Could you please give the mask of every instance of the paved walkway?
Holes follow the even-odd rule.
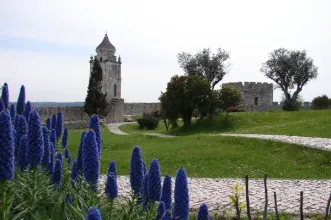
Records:
[[[137,123],[135,122],[122,122],[120,123],[115,123],[107,124],[107,126],[110,132],[111,132],[118,135],[129,135],[129,134],[124,132],[120,130],[120,127],[123,125]]]
[[[273,192],[277,192],[277,198],[278,208],[280,212],[299,213],[300,190],[304,192],[304,198],[303,205],[305,213],[325,213],[327,201],[331,191],[331,180],[267,180],[268,189],[269,211],[274,212],[274,199]],[[228,196],[231,194],[231,187],[236,183],[244,186],[244,179],[222,179],[200,178],[189,178],[188,181],[189,185],[190,203],[190,208],[198,209],[201,203],[205,202],[208,206],[210,210],[220,212],[233,209]],[[252,210],[264,211],[264,187],[262,179],[251,179],[249,183],[250,197],[250,201]],[[128,176],[118,176],[118,187],[120,197],[128,198],[130,194],[130,183]],[[242,194],[241,201],[245,203],[245,189]],[[105,180],[105,176],[101,176],[101,185]],[[172,180],[174,188],[174,177]]]
[[[232,134],[226,133],[228,134],[216,134],[214,135],[229,136],[242,137],[253,138],[264,139],[278,141],[294,144],[297,144],[303,146],[319,149],[329,151],[331,151],[331,139],[327,138],[308,137],[296,136],[277,135],[273,135],[253,134]]]

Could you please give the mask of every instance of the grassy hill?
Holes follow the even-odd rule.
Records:
[[[190,135],[195,134],[218,133],[226,132],[235,133],[267,134],[294,135],[312,137],[320,137],[331,138],[331,110],[317,110],[313,111],[306,111],[286,112],[282,111],[266,112],[249,112],[229,113],[229,122],[227,126],[225,122],[224,123],[225,115],[221,114],[212,119],[194,120],[192,124],[189,128],[180,127],[172,130],[166,131],[166,130],[162,122],[159,123],[159,127],[153,131],[141,130],[134,124],[122,126],[121,130],[129,133],[140,132],[156,132],[174,135]]]

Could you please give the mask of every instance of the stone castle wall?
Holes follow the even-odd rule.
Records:
[[[152,111],[161,109],[161,103],[124,103],[124,99],[113,99],[111,103],[111,110],[106,118],[101,118],[101,120],[107,123],[123,122],[125,115],[138,116],[142,115],[144,113],[152,112]],[[60,111],[63,113],[63,119],[65,126],[71,129],[76,129],[87,128],[89,119],[88,115],[84,111],[83,107],[79,106],[74,106],[72,107],[44,107],[38,108],[39,113],[43,124],[45,124],[47,118]],[[271,106],[259,106],[249,105],[243,106],[244,110],[250,112],[262,112],[270,110],[282,110],[283,103],[273,102]],[[311,110],[311,102],[304,102],[301,106],[301,110]]]
[[[124,115],[133,115],[135,116],[161,109],[161,103],[124,103],[124,99],[117,99],[115,98],[111,101],[109,113],[107,117],[101,119],[106,123],[110,123],[123,122],[124,118]],[[70,125],[69,127],[75,126],[79,128],[79,127],[86,128],[89,118],[85,112],[83,106],[73,106],[69,107],[44,107],[38,108],[39,114],[44,125],[48,117],[52,118],[52,115],[62,111],[64,123]]]
[[[156,110],[160,110],[161,108],[161,103],[124,103],[124,115],[141,115],[144,113],[152,112],[152,111]]]

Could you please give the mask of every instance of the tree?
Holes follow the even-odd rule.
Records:
[[[161,104],[161,110],[166,112],[174,118],[180,113],[183,118],[184,126],[186,127],[190,125],[193,111],[196,108],[201,108],[208,104],[211,91],[208,83],[199,77],[195,76],[179,76],[175,75],[177,76],[173,76],[167,86],[166,92],[161,94],[160,98]]]
[[[315,97],[312,102],[312,109],[328,109],[331,105],[330,100],[327,95],[323,95],[321,96]]]
[[[221,81],[228,70],[229,65],[226,61],[230,58],[229,53],[221,48],[218,49],[216,54],[211,54],[211,50],[209,49],[204,49],[196,54],[192,55],[188,53],[182,52],[177,55],[178,61],[180,65],[188,76],[197,76],[201,77],[205,80],[210,84],[211,90],[214,90],[214,87]]]
[[[227,110],[231,107],[234,107],[239,105],[242,100],[242,98],[239,92],[234,88],[230,86],[227,86],[223,85],[221,89],[220,91],[219,89],[219,94],[220,106],[219,106],[222,110],[226,112],[226,124],[228,121],[228,115],[229,111]]]
[[[95,58],[93,62],[93,65],[92,70],[90,76],[87,94],[87,96],[85,100],[84,109],[86,113],[90,116],[94,114],[103,115],[107,115],[107,110],[108,104],[106,100],[106,98],[107,94],[103,94],[101,90],[102,86],[102,69],[100,65],[98,60]]]
[[[279,88],[283,91],[285,97],[284,110],[296,110],[296,104],[297,98],[303,87],[305,85],[312,79],[316,78],[318,74],[318,68],[314,66],[312,58],[308,57],[305,50],[301,51],[297,50],[290,51],[284,48],[280,48],[270,53],[268,61],[262,64],[261,72],[268,78],[274,81]],[[294,89],[293,95],[291,90]]]
[[[172,129],[178,127],[177,121],[178,121],[179,116],[179,112],[176,107],[172,101],[169,97],[169,93],[165,93],[161,92],[161,97],[160,95],[159,99],[161,103],[161,117],[166,128],[167,131],[169,128],[170,125]]]

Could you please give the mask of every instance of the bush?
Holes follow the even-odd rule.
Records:
[[[144,118],[141,118],[137,119],[137,122],[140,129],[143,129],[144,128],[143,119]]]
[[[143,116],[142,118],[138,119],[137,120],[139,128],[143,129],[145,128],[149,130],[153,130],[158,126],[159,120],[159,119],[153,116]]]
[[[330,106],[330,101],[327,95],[323,95],[321,96],[315,97],[312,102],[312,109],[328,109],[331,105]]]

